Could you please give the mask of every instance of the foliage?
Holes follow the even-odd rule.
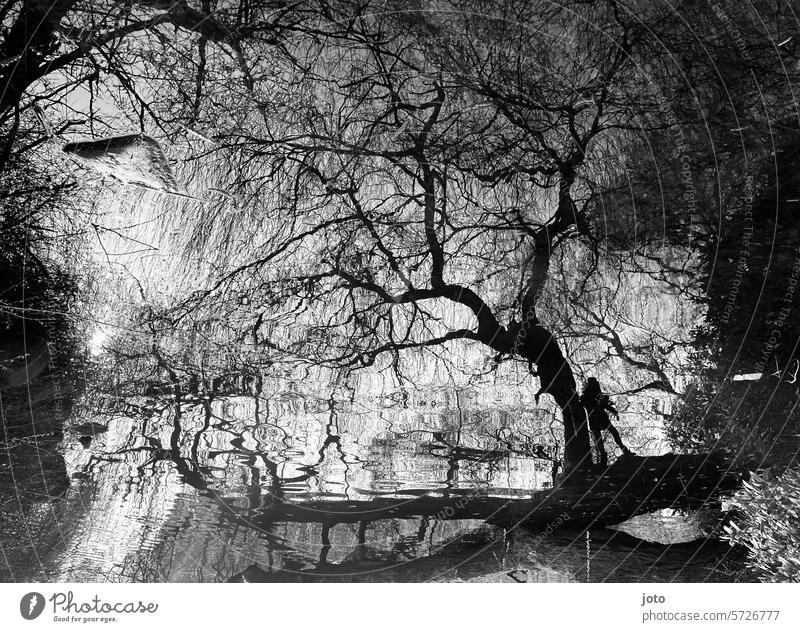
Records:
[[[760,573],[763,581],[776,582],[786,581],[800,582],[800,470],[787,468],[779,477],[772,477],[765,473],[761,475],[753,473],[749,481],[743,483],[743,489],[735,496],[735,507],[742,517],[727,525],[725,538],[733,544],[744,545],[749,551],[749,564]]]
[[[92,267],[87,265],[86,236],[92,231],[91,206],[86,200],[90,187],[79,188],[59,157],[59,151],[50,145],[38,146],[38,131],[22,126],[18,129],[17,142],[0,172],[0,383],[3,387],[5,423],[25,431],[34,415],[41,429],[53,423],[53,411],[60,407],[60,415],[65,413],[75,391],[83,387],[83,373],[80,369],[83,344],[93,320],[87,300],[96,287],[92,277]],[[56,407],[53,392],[55,383],[61,400]],[[37,146],[37,151],[30,151],[31,145]]]
[[[50,168],[47,163],[25,154],[11,156],[0,174],[0,309],[3,316],[2,330],[13,333],[20,329],[23,317],[29,320],[28,333],[35,333],[49,323],[56,328],[64,325],[63,313],[68,309],[77,292],[76,283],[65,270],[69,264],[67,242],[62,240],[56,248],[56,241],[77,222],[76,204],[81,197],[76,195],[74,182],[56,169]]]
[[[796,387],[769,374],[755,381],[734,381],[730,367],[717,356],[706,351],[691,354],[696,368],[694,377],[686,390],[685,397],[676,411],[664,420],[667,439],[674,449],[691,453],[721,452],[727,454],[730,466],[740,471],[768,467],[785,467],[794,463],[800,448],[800,441],[796,429],[800,420]]]

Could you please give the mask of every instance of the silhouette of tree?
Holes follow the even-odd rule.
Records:
[[[590,444],[583,411],[577,402],[574,374],[554,333],[545,323],[542,304],[556,256],[585,260],[584,286],[596,273],[604,248],[598,226],[597,184],[618,144],[642,127],[667,126],[653,115],[659,103],[637,65],[641,56],[652,53],[650,26],[614,2],[592,4],[576,2],[561,7],[455,2],[451,10],[433,14],[409,7],[398,14],[376,14],[348,4],[334,9],[310,39],[298,38],[289,50],[295,63],[284,67],[281,86],[286,95],[257,105],[261,120],[237,107],[235,128],[217,134],[216,160],[230,165],[228,193],[237,199],[256,197],[270,209],[259,220],[268,234],[258,234],[257,259],[227,250],[236,220],[210,230],[202,220],[192,243],[205,251],[210,242],[223,245],[216,261],[224,270],[207,289],[197,292],[174,317],[176,323],[197,317],[202,304],[220,307],[220,297],[245,296],[247,304],[263,306],[247,327],[254,343],[285,357],[300,357],[331,366],[368,366],[379,356],[458,342],[481,343],[500,355],[524,358],[563,412],[568,471],[587,466]],[[676,392],[656,356],[639,358],[604,317],[588,308],[581,317],[608,342],[615,356],[655,375],[648,385]],[[309,328],[296,341],[276,333],[288,322]],[[228,302],[229,321],[235,321],[237,309]],[[646,17],[654,23],[665,17],[655,11]],[[267,180],[271,199],[262,198]]]

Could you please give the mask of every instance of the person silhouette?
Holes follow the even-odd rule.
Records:
[[[618,420],[619,413],[610,402],[608,395],[604,394],[597,379],[593,377],[589,377],[581,399],[581,404],[585,408],[595,447],[599,455],[600,461],[599,465],[603,468],[607,467],[608,456],[605,449],[602,434],[604,430],[608,429],[616,443],[621,449],[625,456],[633,454],[624,444],[617,430],[611,423],[608,412],[612,413]]]

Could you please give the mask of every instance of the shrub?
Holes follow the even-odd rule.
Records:
[[[760,475],[753,473],[749,481],[744,482],[742,490],[734,497],[734,507],[741,518],[726,525],[724,538],[749,550],[749,566],[755,570],[763,580],[771,582],[800,582],[800,471],[788,468],[781,476],[774,478],[767,473]]]

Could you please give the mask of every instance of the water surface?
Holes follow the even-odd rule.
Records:
[[[470,393],[439,390],[410,397],[358,401],[308,396],[285,386],[282,390],[220,397],[198,395],[87,399],[73,411],[53,452],[62,456],[70,486],[49,499],[33,500],[27,508],[6,498],[3,541],[7,579],[62,581],[498,581],[521,582],[731,580],[728,546],[706,539],[694,516],[664,515],[643,517],[624,527],[628,533],[607,529],[587,532],[555,522],[537,530],[495,521],[492,515],[454,516],[439,500],[477,494],[512,502],[551,485],[557,443],[551,415],[545,410],[486,408]],[[407,508],[422,497],[430,509],[418,514]]]

